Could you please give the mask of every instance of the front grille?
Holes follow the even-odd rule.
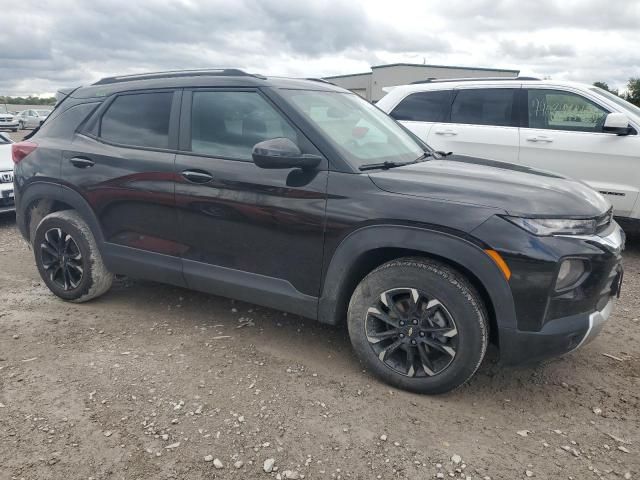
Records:
[[[9,122],[13,120],[13,118],[12,117],[0,116],[0,121],[5,122]]]
[[[613,211],[611,207],[606,213],[596,218],[596,232],[601,232],[605,230],[611,223],[613,218]]]
[[[12,183],[13,181],[13,172],[0,172],[0,183]]]

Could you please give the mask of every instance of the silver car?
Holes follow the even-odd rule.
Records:
[[[32,128],[36,128],[40,126],[44,121],[50,113],[50,110],[40,109],[31,109],[20,112],[17,117],[20,129]]]
[[[13,114],[9,112],[5,105],[0,105],[0,129],[9,129],[13,131],[17,131],[19,126],[17,118]]]

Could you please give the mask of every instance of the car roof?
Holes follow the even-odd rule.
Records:
[[[390,87],[383,89],[388,92],[394,91],[411,92],[438,90],[448,90],[469,87],[483,86],[486,87],[497,87],[522,86],[533,87],[537,86],[552,87],[570,87],[579,89],[592,88],[594,86],[587,84],[578,82],[559,80],[544,80],[527,77],[525,77],[511,79],[507,78],[469,79],[451,79],[435,80]]]
[[[159,72],[103,78],[90,86],[82,87],[72,92],[71,97],[76,98],[82,98],[105,97],[117,92],[137,90],[171,88],[208,87],[235,87],[239,88],[266,87],[288,89],[300,89],[348,93],[350,92],[321,79],[309,78],[305,79],[281,77],[268,77],[255,74],[251,74],[235,69],[217,70],[195,70]]]

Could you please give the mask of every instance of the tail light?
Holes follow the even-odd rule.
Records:
[[[27,141],[23,141],[18,143],[12,144],[12,156],[14,164],[17,164],[36,149],[39,146],[35,143]]]

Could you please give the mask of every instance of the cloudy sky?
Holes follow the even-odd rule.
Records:
[[[296,76],[321,76],[368,71],[371,65],[400,62],[490,67],[515,68],[526,74],[588,82],[600,80],[621,88],[631,76],[640,76],[640,0],[605,2],[598,0],[395,0],[121,0],[0,0],[0,95],[46,94],[63,87],[87,84],[107,75],[174,69],[217,67],[237,67],[260,73]]]

